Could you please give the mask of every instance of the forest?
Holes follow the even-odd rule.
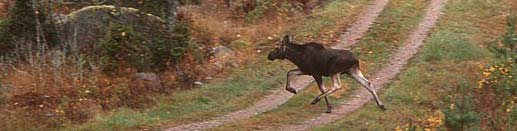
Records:
[[[0,120],[0,130],[165,130],[170,131],[201,130],[345,130],[377,130],[420,131],[451,130],[512,131],[517,129],[517,2],[513,0],[0,0]],[[292,44],[319,43],[326,49],[337,49],[350,50],[359,60],[358,67],[388,110],[381,110],[365,85],[353,78],[355,74],[343,73],[337,85],[333,77],[323,77],[323,85],[327,90],[336,87],[340,88],[318,103],[311,103],[315,97],[324,93],[317,81],[307,74],[289,76],[291,70],[299,68],[287,57],[283,60],[268,60],[272,53],[284,48],[287,38],[292,38]],[[326,101],[332,106],[332,112],[326,112]]]

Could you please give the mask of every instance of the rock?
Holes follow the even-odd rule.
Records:
[[[213,77],[207,76],[209,77],[205,77],[205,80],[213,80]]]
[[[53,21],[57,22],[56,24],[60,25],[59,24],[67,23],[68,22],[68,18],[67,15],[61,14],[53,14],[51,17]]]
[[[159,92],[164,90],[162,84],[161,85],[161,80],[157,74],[153,73],[136,73],[134,76],[133,84],[137,84],[142,87],[139,88],[145,88],[155,92]]]
[[[120,7],[118,11],[114,6],[101,5],[103,6],[89,6],[73,12],[67,15],[55,15],[51,17],[57,21],[57,25],[60,30],[60,35],[66,46],[70,48],[74,51],[78,49],[82,51],[91,51],[88,49],[95,49],[100,42],[104,39],[106,34],[110,31],[109,27],[114,23],[127,26],[132,27],[135,32],[141,32],[140,34],[145,38],[164,38],[167,33],[167,23],[159,17],[145,13],[137,9],[132,8]]]
[[[198,81],[194,82],[195,85],[203,85],[203,83]]]
[[[243,40],[235,40],[231,42],[229,46],[231,47],[229,48],[236,49],[242,49],[250,46],[252,44],[248,42]]]
[[[227,47],[223,46],[218,46],[213,48],[213,52],[215,59],[218,59],[232,55],[234,55],[234,51]]]

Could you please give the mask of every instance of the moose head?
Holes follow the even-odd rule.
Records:
[[[269,53],[268,58],[269,60],[274,61],[276,59],[282,59],[280,60],[286,59],[286,56],[287,46],[291,44],[295,44],[293,42],[293,36],[291,35],[286,35],[281,39],[280,43],[277,44],[274,50]]]

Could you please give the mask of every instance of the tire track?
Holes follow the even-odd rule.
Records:
[[[211,120],[183,125],[171,128],[165,129],[167,131],[174,131],[197,130],[203,130],[215,127],[221,125],[225,123],[247,118],[276,108],[289,100],[293,95],[285,90],[283,86],[279,88],[272,91],[272,93],[266,96],[254,104],[253,106],[227,114],[223,116],[217,117]],[[364,10],[362,12],[358,20],[351,25],[346,31],[345,33],[340,36],[341,40],[337,45],[331,47],[334,48],[348,48],[356,43],[359,39],[363,37],[371,26],[371,25],[388,3],[388,0],[376,0],[371,2],[369,6]],[[297,90],[301,90],[308,86],[313,82],[313,78],[308,76],[300,76],[299,78],[291,82],[292,87],[296,87]]]
[[[411,32],[409,38],[405,41],[404,46],[397,51],[396,54],[392,55],[390,64],[382,69],[373,76],[372,83],[377,91],[379,89],[387,84],[400,73],[408,62],[418,51],[427,36],[430,29],[434,27],[441,13],[443,7],[448,0],[432,0],[430,5],[427,9],[423,20],[415,30]],[[289,125],[283,126],[278,130],[308,130],[309,128],[329,123],[344,117],[345,115],[357,110],[363,107],[367,102],[371,102],[372,98],[371,94],[367,90],[363,89],[359,89],[353,92],[353,96],[360,96],[355,98],[350,99],[347,103],[342,105],[335,109],[332,114],[323,113],[319,116],[304,122],[298,125]],[[389,104],[388,107],[389,110]]]

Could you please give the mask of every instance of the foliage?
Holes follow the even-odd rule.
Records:
[[[16,0],[13,8],[9,12],[8,18],[0,23],[0,51],[3,50],[5,51],[14,48],[16,43],[22,40],[30,41],[35,43],[36,37],[36,20],[35,22],[36,15],[35,11],[36,11],[41,25],[42,34],[44,34],[41,39],[45,39],[48,45],[53,46],[58,44],[57,32],[56,31],[55,24],[50,20],[47,22],[45,22],[48,14],[44,10],[43,8],[34,9],[32,6],[33,5],[32,0]],[[41,4],[39,2],[34,4]]]
[[[507,32],[501,36],[500,40],[490,43],[489,47],[490,51],[494,53],[499,58],[510,61],[511,62],[513,58],[513,63],[517,63],[517,35],[515,31],[516,31],[517,21],[516,23],[517,18],[517,14],[513,14],[513,15],[508,16],[507,25]]]
[[[455,130],[477,130],[477,126],[476,126],[479,121],[479,113],[475,111],[475,107],[473,102],[472,95],[470,90],[471,86],[465,81],[463,81],[458,87],[458,91],[455,91],[459,93],[460,94],[453,95],[449,95],[454,98],[448,98],[450,99],[454,99],[452,103],[449,107],[444,109],[445,119],[446,126],[450,129]]]
[[[0,50],[4,50],[14,48],[14,44],[17,39],[21,38],[25,38],[29,37],[31,41],[36,39],[34,37],[35,28],[35,24],[36,24],[34,20],[35,16],[34,12],[35,10],[31,7],[32,3],[31,0],[16,0],[14,6],[10,12],[9,10],[9,17],[2,26],[3,31],[2,32],[2,36],[0,36],[1,43],[0,46]],[[45,17],[39,17],[42,19]]]
[[[166,64],[170,62],[175,62],[181,59],[186,51],[190,39],[188,25],[183,23],[178,24],[172,31],[171,37],[165,37],[145,38],[138,32],[134,31],[132,27],[115,23],[111,23],[109,31],[101,44],[101,60],[103,67],[103,71],[110,73],[119,73],[129,68],[135,68],[139,71],[153,71],[156,69],[161,69],[165,68]]]
[[[517,97],[517,77],[517,66],[515,66],[517,58],[517,53],[515,45],[517,44],[517,34],[515,34],[515,25],[516,27],[515,15],[508,16],[507,31],[500,38],[495,41],[489,43],[489,48],[491,52],[495,54],[496,58],[493,62],[485,66],[480,65],[482,72],[482,79],[478,81],[478,89],[481,91],[477,94],[479,99],[484,105],[479,107],[483,112],[484,117],[488,119],[489,123],[486,127],[493,130],[502,130],[515,128],[512,123],[517,118],[515,115],[515,100]]]
[[[398,126],[393,130],[398,131],[423,131],[436,130],[442,125],[443,125],[444,114],[440,111],[436,111],[431,115],[422,117],[415,120],[410,119],[408,124],[407,124],[403,126]]]
[[[450,60],[458,61],[465,60],[470,60],[485,56],[486,53],[482,50],[474,45],[473,43],[466,39],[464,35],[448,30],[441,30],[432,34],[432,39],[424,46],[428,47],[422,50],[422,56],[421,56],[424,61],[429,61]]]
[[[171,62],[175,62],[175,63],[182,58],[185,54],[189,47],[190,39],[190,35],[189,24],[185,22],[178,22],[172,30],[171,35],[170,37],[162,38],[153,38],[152,40],[153,42],[150,47],[153,52],[154,56],[153,57],[153,61],[157,65],[166,64],[164,63]]]
[[[252,11],[248,12],[247,13],[245,17],[245,21],[249,23],[253,23],[260,19],[265,15],[266,11],[268,11],[271,7],[273,2],[270,0],[257,0],[256,3],[257,6],[255,7],[254,8]]]
[[[127,26],[112,23],[104,41],[101,44],[102,49],[101,56],[101,61],[103,66],[103,70],[108,72],[117,71],[121,71],[129,67],[133,67],[139,70],[145,70],[151,67],[151,50],[146,46],[146,42],[142,36],[138,33],[133,31],[133,29]]]

